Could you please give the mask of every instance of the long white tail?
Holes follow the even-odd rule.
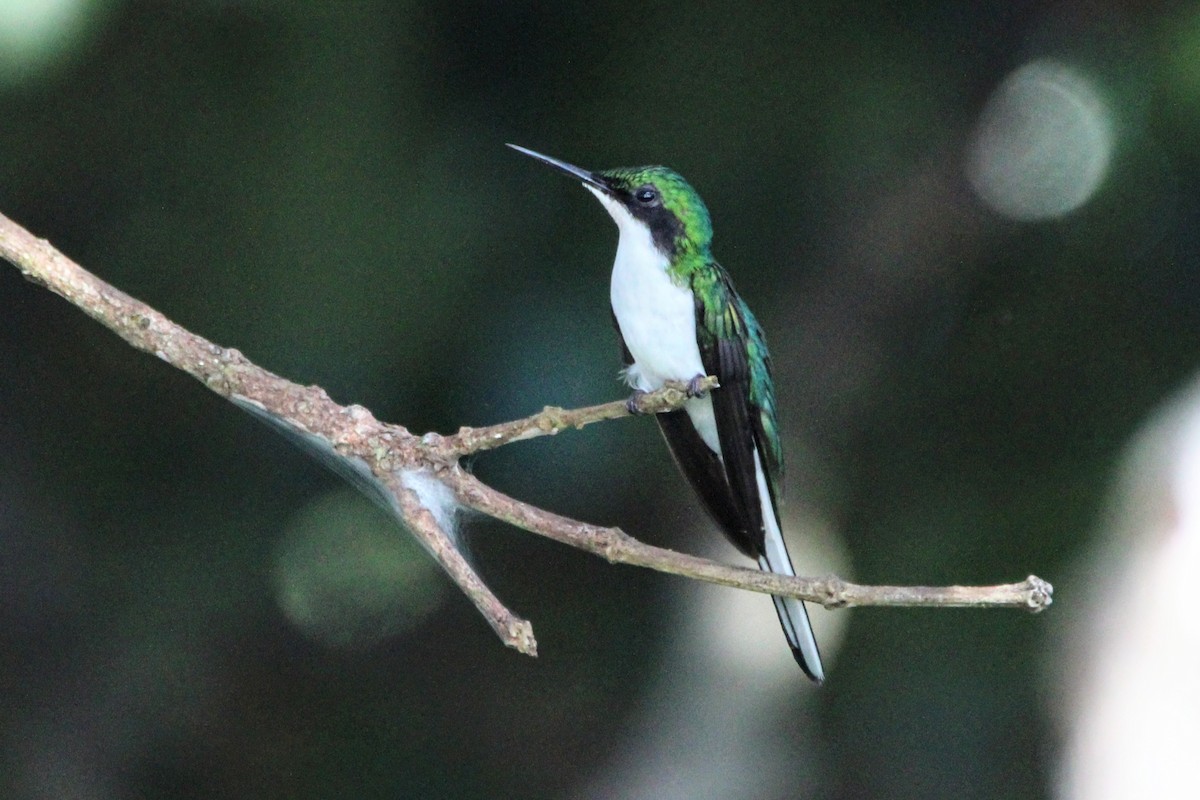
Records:
[[[823,683],[824,675],[820,654],[804,602],[794,598],[772,596],[783,630],[797,662],[803,671],[818,684]],[[758,560],[761,570],[794,577],[795,573],[785,542],[779,527],[759,458],[756,452],[757,481],[761,500],[765,532],[764,553]]]

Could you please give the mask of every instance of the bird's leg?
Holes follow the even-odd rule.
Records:
[[[698,374],[688,381],[686,393],[689,398],[702,398],[707,395],[707,390],[701,387],[707,376],[704,374]]]
[[[629,413],[633,415],[642,415],[646,414],[640,409],[640,400],[649,392],[636,388],[626,402],[626,408]]]

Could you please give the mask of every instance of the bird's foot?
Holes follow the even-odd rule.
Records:
[[[703,374],[698,374],[688,381],[687,386],[686,393],[689,398],[704,398],[707,394],[707,389],[703,388],[707,376]]]
[[[633,415],[644,415],[646,412],[641,409],[640,404],[641,400],[649,392],[639,389],[635,389],[632,395],[626,400],[626,408],[629,413]]]

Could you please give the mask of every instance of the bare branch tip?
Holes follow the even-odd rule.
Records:
[[[512,619],[505,634],[505,644],[523,654],[537,658],[537,643],[533,631],[531,623],[523,619]]]
[[[1032,613],[1039,613],[1047,609],[1053,602],[1053,585],[1035,575],[1030,575],[1025,582],[1028,595],[1027,606]]]

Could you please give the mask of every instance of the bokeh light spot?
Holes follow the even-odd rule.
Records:
[[[68,54],[87,30],[103,4],[94,0],[0,0],[0,84],[16,82],[56,62]]]
[[[1089,79],[1070,68],[1053,61],[1034,61],[1013,72],[998,88],[984,108],[970,145],[967,168],[970,181],[981,200],[996,212],[1016,220],[1029,221],[1056,218],[1079,208],[1094,195],[1107,173],[1113,148],[1113,123],[1111,111]]]
[[[305,635],[324,644],[342,647],[368,646],[417,624],[439,605],[444,595],[444,583],[434,563],[405,530],[350,491],[324,496],[301,510],[289,525],[275,554],[273,578],[277,602],[287,619]]]

